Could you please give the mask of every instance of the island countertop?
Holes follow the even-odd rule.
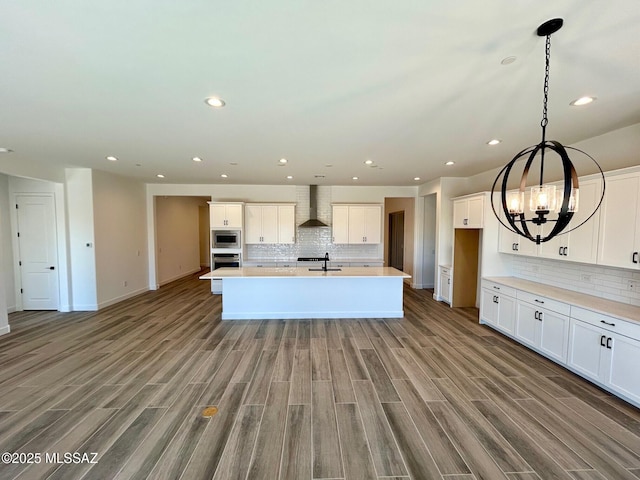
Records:
[[[249,267],[231,268],[223,267],[202,275],[198,278],[205,280],[231,278],[284,278],[288,277],[303,278],[336,277],[368,278],[375,277],[392,277],[411,278],[411,276],[403,272],[392,267],[342,267],[338,270],[316,271],[309,270],[309,267]],[[320,268],[323,263],[319,262],[319,266],[313,268]]]

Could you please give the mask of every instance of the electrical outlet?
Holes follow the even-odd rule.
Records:
[[[593,283],[592,275],[588,274],[582,274],[581,277],[581,281],[587,283]]]
[[[635,291],[636,289],[636,281],[632,279],[627,279],[626,284],[626,290],[629,291]]]

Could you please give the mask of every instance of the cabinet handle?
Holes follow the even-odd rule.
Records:
[[[450,280],[449,278],[447,283],[450,285]]]
[[[543,321],[542,315],[543,317],[543,312],[539,312],[538,319],[539,321]]]
[[[600,341],[600,345],[603,347],[607,346],[605,344],[605,340],[606,336],[604,335],[602,335]]]
[[[534,316],[535,319],[538,320],[539,320],[538,314],[540,313],[537,311],[535,311]]]
[[[611,337],[608,337],[606,341],[606,348],[608,349],[612,349],[611,343],[612,339]]]
[[[466,219],[463,219],[463,225],[465,225],[465,227],[468,223],[468,219],[464,218]]]
[[[562,256],[563,254],[562,250],[564,249],[561,247],[559,247],[558,255]]]
[[[638,252],[633,252],[632,261],[634,264],[638,264]]]
[[[615,327],[615,323],[610,323],[603,320],[600,321],[600,322],[607,325]]]
[[[563,255],[566,256],[567,256],[567,253],[568,247],[564,247],[563,250]]]
[[[534,299],[535,302],[539,303],[544,304],[545,302],[538,299]]]
[[[515,246],[517,245],[514,243],[512,243],[512,251],[515,251],[516,250]]]
[[[516,243],[515,246],[515,250],[518,251],[519,251],[519,243]]]

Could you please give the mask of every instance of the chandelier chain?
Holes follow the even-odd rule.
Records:
[[[550,60],[550,35],[546,35],[546,52],[545,67],[544,90],[543,115],[541,123],[543,129],[547,126],[548,122],[548,110],[547,106],[548,100],[549,80]]]

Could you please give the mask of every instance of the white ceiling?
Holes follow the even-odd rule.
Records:
[[[544,39],[535,35],[536,26],[553,17],[563,17],[566,25],[552,37],[548,136],[568,145],[640,121],[640,0],[459,0],[455,1],[389,0],[294,1],[110,0],[106,2],[23,0],[2,2],[0,8],[0,147],[12,148],[11,161],[97,168],[150,182],[191,183],[412,185],[442,176],[469,176],[502,165],[521,149],[539,141],[544,65]],[[587,107],[569,107],[569,102],[583,95],[594,95],[599,99]],[[204,105],[205,96],[223,97],[228,106],[217,110]],[[496,136],[504,143],[492,148],[485,143]],[[517,56],[515,63],[500,65],[506,56]],[[117,155],[119,162],[107,162],[106,155]],[[374,160],[376,169],[363,165],[366,159]],[[290,161],[285,167],[277,166],[282,156]],[[205,160],[200,165],[190,160],[195,155]],[[444,167],[446,160],[455,160],[456,166]]]

